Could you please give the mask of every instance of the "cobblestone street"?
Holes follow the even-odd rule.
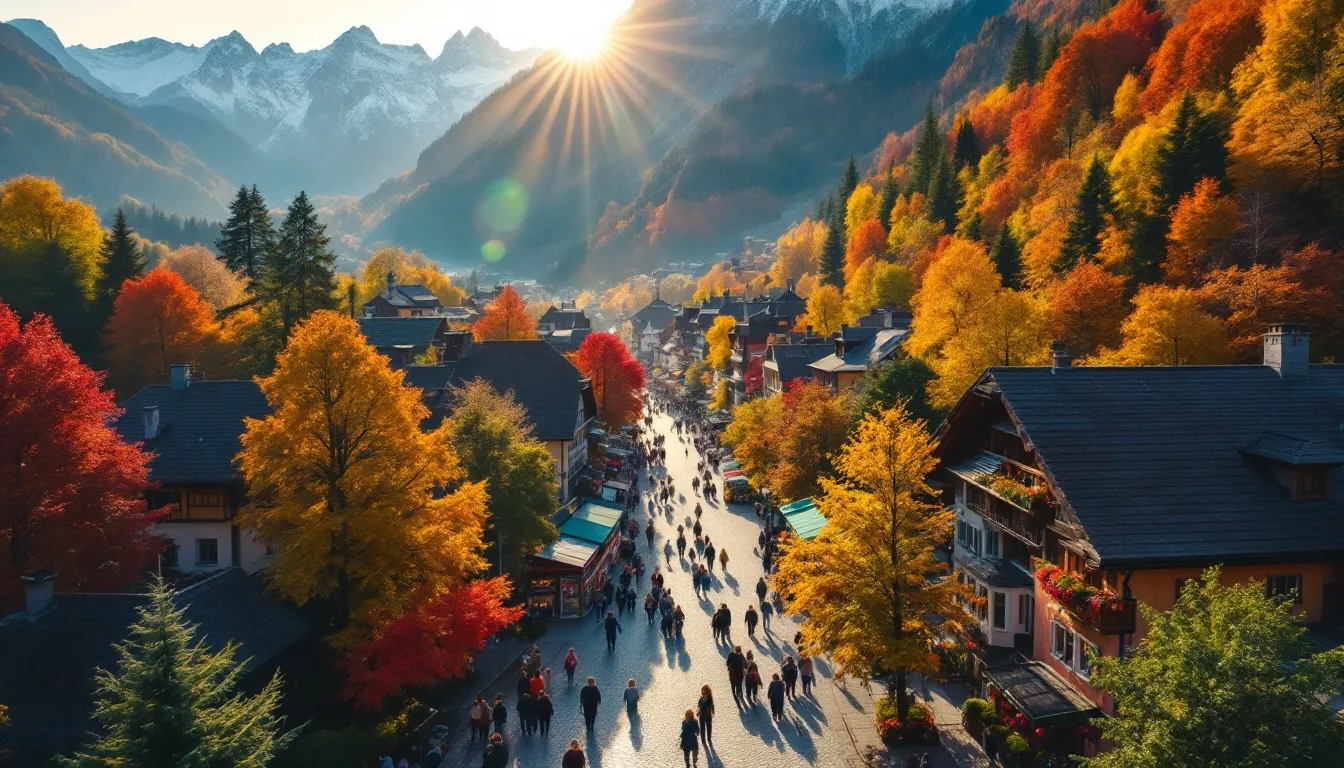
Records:
[[[772,723],[762,690],[762,704],[742,709],[734,705],[724,660],[732,647],[713,641],[709,615],[725,602],[733,613],[732,641],[753,652],[767,682],[786,654],[798,657],[792,642],[797,626],[790,617],[776,617],[768,633],[758,626],[755,640],[748,638],[742,616],[748,605],[756,602],[755,585],[763,570],[755,553],[760,525],[750,506],[709,503],[689,492],[699,456],[672,432],[670,416],[657,414],[654,429],[667,435],[667,466],[682,497],[675,513],[655,516],[657,534],[652,553],[638,543],[651,573],[655,561],[665,574],[667,586],[688,615],[682,640],[663,640],[656,625],[649,625],[641,605],[620,617],[623,628],[614,651],[606,651],[603,631],[593,617],[554,623],[543,640],[544,665],[555,670],[552,693],[555,715],[549,736],[523,736],[516,716],[515,679],[502,679],[488,695],[502,694],[511,712],[505,732],[513,766],[558,766],[571,738],[578,738],[592,766],[680,766],[684,761],[678,745],[679,723],[686,710],[695,706],[701,684],[713,687],[717,715],[714,722],[714,749],[700,754],[701,766],[862,766],[859,754],[874,739],[869,696],[856,686],[850,692],[833,686],[829,664],[816,659],[817,683],[811,695],[788,703],[784,721]],[[690,528],[697,499],[705,506],[702,521],[706,534],[720,551],[726,548],[730,556],[728,574],[716,569],[708,598],[694,598],[688,560],[663,559],[663,541],[675,540],[677,523]],[[603,696],[594,733],[586,734],[579,706],[579,687],[588,676],[594,676]],[[473,767],[479,763],[481,744],[470,744],[465,726],[454,738],[446,765]],[[634,679],[642,695],[637,717],[628,717],[621,696],[628,679]],[[561,663],[571,644],[580,657],[574,688],[567,687]],[[649,511],[644,500],[635,515],[643,522]],[[649,587],[648,573],[640,581],[641,593]]]

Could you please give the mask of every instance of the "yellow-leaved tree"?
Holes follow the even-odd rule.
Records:
[[[1220,319],[1202,310],[1197,293],[1191,288],[1160,285],[1150,285],[1141,288],[1133,300],[1134,310],[1121,326],[1122,344],[1118,350],[1104,350],[1098,354],[1096,362],[1101,365],[1201,365],[1226,363],[1229,357],[1226,328]]]
[[[814,334],[825,337],[840,331],[842,325],[848,322],[850,315],[841,291],[834,286],[828,284],[819,286],[812,291],[808,297],[806,313],[800,318],[801,322],[811,327]]]
[[[1000,289],[1000,277],[984,247],[976,242],[955,236],[925,273],[921,288],[910,301],[913,312],[912,333],[907,343],[907,350],[913,355],[932,359],[945,342],[971,323],[978,312]]]
[[[925,479],[937,463],[923,421],[912,420],[902,405],[866,416],[834,462],[840,476],[839,480],[822,479],[818,504],[829,523],[811,543],[794,538],[785,546],[774,581],[776,588],[789,598],[788,613],[803,617],[802,645],[811,654],[825,653],[847,675],[868,682],[877,666],[892,671],[887,692],[896,699],[899,719],[906,719],[912,699],[905,685],[909,671],[932,672],[938,664],[933,649],[940,633],[965,635],[967,614],[959,600],[974,599],[967,587],[951,577],[929,578],[948,569],[933,553],[951,534],[955,515],[926,500],[934,496]],[[937,627],[929,618],[942,617]]]
[[[988,367],[1044,364],[1048,362],[1049,338],[1044,304],[1025,293],[1003,289],[985,302],[969,324],[945,343],[938,357],[931,365],[939,377],[929,384],[928,391],[932,403],[939,408],[951,408]]]
[[[323,608],[338,645],[347,648],[366,639],[371,630],[466,582],[467,578],[487,566],[481,554],[486,496],[484,483],[466,482],[446,424],[429,433],[419,427],[428,414],[418,390],[403,386],[403,375],[365,342],[355,321],[335,311],[319,311],[296,325],[272,375],[259,381],[273,413],[263,419],[247,419],[239,461],[251,501],[242,514],[241,524],[256,529],[259,539],[275,549],[274,562],[267,572],[270,584],[283,598],[300,606],[315,601]]]
[[[721,371],[727,370],[732,350],[732,342],[730,335],[736,324],[736,320],[729,316],[721,316],[716,318],[713,325],[705,334],[705,342],[707,346],[706,359],[711,369]]]

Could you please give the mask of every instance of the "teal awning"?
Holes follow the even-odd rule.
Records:
[[[782,505],[779,509],[782,514],[786,515],[816,506],[815,502],[810,498],[804,498]]]
[[[806,541],[812,541],[829,522],[812,499],[808,498],[793,502],[780,508],[785,518],[786,524],[796,535]]]
[[[721,466],[722,471],[727,471],[741,469],[742,467],[741,463],[736,461],[730,461]]]
[[[559,526],[559,531],[563,535],[600,545],[605,543],[622,516],[624,510],[593,501],[589,501],[580,506],[569,519]]]

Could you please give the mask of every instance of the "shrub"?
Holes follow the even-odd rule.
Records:
[[[994,704],[984,699],[976,698],[969,698],[962,704],[962,712],[968,722],[979,723],[985,723],[991,721],[996,713]]]
[[[897,720],[897,703],[894,699],[888,698],[883,698],[876,703],[875,720],[879,722],[890,720],[894,721]]]
[[[1013,754],[1021,756],[1027,754],[1030,749],[1028,742],[1021,734],[1014,732],[1009,734],[1003,743],[1006,749]]]

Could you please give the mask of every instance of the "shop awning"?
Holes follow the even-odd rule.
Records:
[[[740,476],[728,477],[724,480],[724,485],[749,485],[749,482],[746,477],[738,475]]]
[[[722,466],[722,470],[726,471],[737,470],[742,468],[741,463],[736,461],[730,461]]]
[[[624,449],[614,447],[610,447],[605,450],[605,455],[622,460],[629,458],[632,452]]]
[[[779,510],[781,514],[787,515],[807,508],[816,506],[815,502],[810,498],[803,498],[780,506]]]
[[[577,509],[572,516],[558,527],[562,536],[568,536],[598,545],[604,544],[620,520],[623,510],[594,501],[588,501]]]
[[[545,546],[536,556],[543,559],[576,567],[583,568],[599,550],[599,545],[569,536],[563,534],[559,539]]]
[[[740,469],[731,470],[724,473],[724,477],[728,479],[741,477],[745,477],[745,471]]]
[[[811,499],[805,499],[809,506],[799,507],[784,513],[786,524],[794,533],[805,541],[812,541],[828,523],[827,519]]]
[[[984,677],[996,686],[1011,705],[1028,718],[1036,728],[1083,725],[1102,714],[1100,710],[1042,661],[1027,661],[985,670]]]

